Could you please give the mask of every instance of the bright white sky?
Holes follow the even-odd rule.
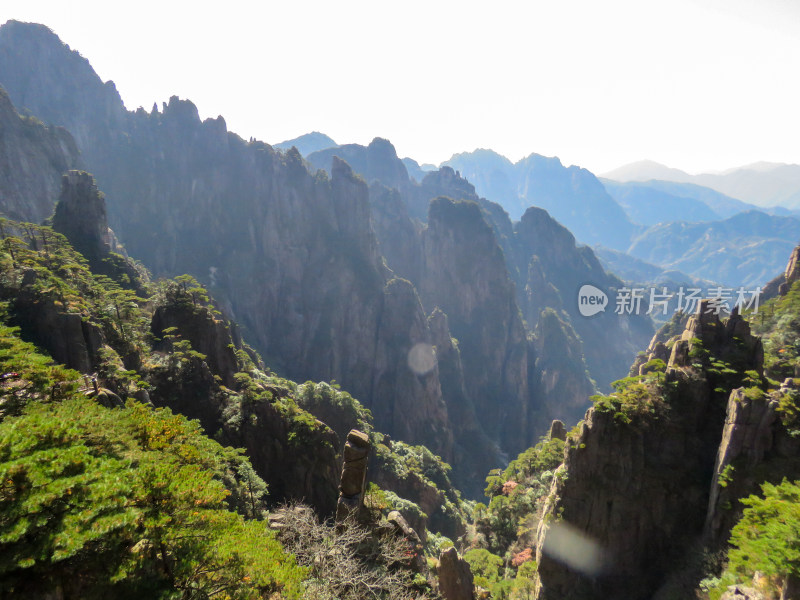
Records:
[[[368,143],[375,135],[391,139],[400,155],[438,164],[457,152],[489,147],[515,160],[533,152],[560,157],[565,164],[577,164],[599,173],[645,157],[692,172],[737,166],[761,160],[800,163],[800,8],[798,0],[660,0],[386,1],[374,0],[225,2],[1,0],[0,23],[12,19],[44,23],[89,60],[103,80],[113,79],[128,108],[150,107],[175,95],[195,101],[203,118],[223,115],[232,131],[274,143],[317,129],[342,142]]]

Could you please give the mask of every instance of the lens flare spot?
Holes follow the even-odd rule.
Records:
[[[603,552],[601,546],[593,539],[577,528],[565,522],[551,522],[545,536],[542,552],[572,569],[590,577],[595,577],[603,571]]]
[[[436,358],[435,349],[430,344],[424,343],[417,343],[411,349],[408,354],[408,365],[411,370],[418,375],[424,375],[430,372],[436,365]]]

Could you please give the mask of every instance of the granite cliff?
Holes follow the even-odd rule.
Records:
[[[260,142],[247,142],[227,131],[223,118],[200,120],[194,104],[173,97],[161,110],[126,112],[111,83],[103,85],[87,61],[67,48],[46,27],[12,22],[0,28],[0,82],[8,84],[10,97],[47,121],[69,128],[101,188],[107,193],[108,221],[128,251],[157,275],[193,274],[207,285],[229,315],[239,322],[244,333],[276,369],[294,379],[336,380],[376,412],[381,428],[415,443],[425,443],[448,461],[452,456],[452,443],[436,368],[418,376],[409,369],[407,354],[415,344],[428,342],[430,335],[420,301],[385,268],[371,229],[367,187],[344,162],[338,162],[329,177],[311,174],[297,151],[279,152]]]
[[[669,572],[701,537],[708,504],[709,487],[724,420],[728,394],[742,383],[745,371],[762,371],[763,354],[760,339],[751,335],[746,321],[736,314],[725,321],[704,312],[708,306],[703,302],[679,339],[671,340],[672,352],[665,367],[654,366],[649,375],[622,383],[615,394],[597,401],[567,445],[562,476],[556,478],[546,511],[571,526],[601,549],[604,560],[590,576],[555,560],[548,550],[548,525],[540,526],[538,549],[540,586],[539,598],[651,598],[667,581]]]
[[[376,139],[369,146],[347,145],[347,156],[369,171],[360,172],[370,183],[370,198],[373,226],[382,253],[386,258],[388,266],[417,285],[424,303],[430,290],[421,288],[420,282],[426,275],[423,268],[426,252],[417,240],[425,236],[428,203],[440,196],[475,202],[494,235],[496,245],[501,249],[508,276],[516,286],[517,303],[530,331],[534,331],[541,312],[548,307],[563,313],[563,320],[583,341],[583,346],[576,354],[584,353],[590,375],[603,388],[626,371],[631,359],[653,334],[650,322],[643,314],[621,317],[609,309],[592,319],[581,317],[577,305],[578,289],[585,283],[593,283],[611,294],[623,286],[622,281],[604,271],[591,249],[577,244],[574,235],[543,209],[530,206],[515,224],[500,205],[479,196],[471,183],[448,166],[426,173],[420,183],[402,176],[403,163],[392,149],[388,151],[385,140]],[[332,148],[309,155],[309,160],[320,169],[329,169],[332,158],[339,155],[340,148]],[[480,261],[479,255],[466,244],[460,252]],[[460,289],[469,296],[473,279],[464,279]],[[381,173],[392,173],[391,177],[381,178]],[[475,281],[475,286],[486,285]]]
[[[78,149],[69,133],[63,128],[44,125],[34,117],[19,115],[6,92],[0,86],[0,195],[0,213],[11,219],[40,222],[51,215],[54,201],[60,192],[62,172],[77,166],[79,161]]]
[[[783,294],[748,321],[735,311],[722,321],[704,300],[679,334],[659,333],[631,371],[632,377],[615,383],[615,394],[595,397],[595,405],[568,438],[563,463],[556,475],[537,533],[538,598],[654,598],[691,597],[710,567],[719,577],[720,564],[711,567],[702,558],[726,553],[732,529],[742,516],[742,498],[759,493],[761,483],[800,477],[796,434],[797,368],[797,285],[783,287]],[[582,545],[584,552],[574,549],[570,557],[558,546],[566,539]],[[673,330],[679,321],[666,325],[663,331]]]
[[[191,274],[207,286],[225,312],[239,323],[244,334],[279,373],[296,380],[335,380],[373,411],[377,427],[398,439],[423,444],[454,465],[460,480],[526,447],[547,427],[551,416],[569,417],[592,390],[568,316],[559,321],[568,330],[558,348],[571,347],[565,369],[540,341],[538,346],[548,370],[543,380],[536,368],[535,332],[526,331],[519,310],[517,263],[527,269],[530,256],[517,260],[512,255],[515,233],[502,208],[477,197],[471,185],[448,167],[427,174],[420,183],[411,180],[389,141],[377,139],[367,148],[351,145],[323,152],[326,171],[313,171],[295,149],[281,152],[259,141],[246,141],[228,131],[223,118],[201,120],[193,103],[173,97],[159,109],[126,111],[112,83],[102,83],[84,58],[63,45],[53,33],[41,26],[11,22],[0,28],[0,79],[17,105],[73,132],[83,160],[107,195],[108,222],[129,253],[157,275]],[[433,348],[434,334],[449,350],[448,377],[443,382],[437,364],[415,371],[408,363],[413,348]],[[433,331],[428,317],[437,306],[446,314]],[[437,200],[428,219],[429,202],[443,195],[456,201]],[[578,384],[554,384],[576,378]],[[601,382],[615,375],[595,376]]]

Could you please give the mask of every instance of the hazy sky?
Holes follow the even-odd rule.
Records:
[[[426,1],[227,2],[75,1],[1,0],[0,23],[12,19],[44,23],[88,59],[103,79],[113,79],[128,108],[150,107],[175,95],[195,101],[203,118],[223,115],[232,131],[274,143],[317,129],[342,142],[368,143],[375,135],[391,139],[400,155],[438,164],[457,152],[489,147],[515,160],[533,152],[560,157],[565,164],[578,164],[599,173],[644,157],[692,172],[736,166],[761,160],[800,163],[800,3],[796,0],[624,0]]]

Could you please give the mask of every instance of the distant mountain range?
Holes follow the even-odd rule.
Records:
[[[626,212],[631,220],[635,223],[648,226],[680,219],[693,222],[711,221],[720,219],[721,215],[715,211],[706,203],[690,196],[678,195],[649,186],[649,182],[641,183],[637,182],[619,183],[609,180],[602,180],[603,185],[612,198],[618,202]]]
[[[579,242],[596,247],[605,268],[627,280],[638,283],[686,283],[692,281],[716,281],[733,286],[760,286],[781,270],[784,257],[800,238],[800,210],[782,206],[764,207],[698,182],[707,180],[724,181],[745,180],[748,173],[757,178],[777,178],[763,189],[776,190],[784,184],[783,197],[787,196],[793,172],[790,166],[761,163],[715,175],[696,176],[647,160],[617,169],[602,179],[577,166],[565,167],[559,159],[533,154],[515,163],[492,150],[479,149],[454,155],[445,164],[473,185],[476,194],[500,205],[514,222],[531,206],[543,208],[573,233]],[[282,143],[279,147],[297,146],[314,167],[328,170],[334,155],[342,157],[369,181],[376,178],[400,189],[423,180],[428,173],[437,169],[434,165],[421,165],[409,157],[401,161],[377,160],[378,146],[371,155],[357,144],[336,145],[330,137],[316,132]],[[411,205],[411,215],[425,221],[428,201]],[[378,172],[391,167],[392,172]]]
[[[717,284],[715,282],[691,276],[678,270],[669,270],[635,257],[626,253],[605,248],[601,246],[595,246],[593,250],[601,264],[606,270],[613,273],[627,282],[638,284],[646,284],[665,285],[670,288],[682,286],[701,287],[707,289]]]
[[[706,173],[694,175],[651,161],[638,161],[603,174],[604,178],[622,182],[659,180],[683,183],[692,183],[707,187],[732,197],[763,207],[778,206],[794,210],[800,209],[800,165],[762,162],[727,170],[720,173]]]
[[[499,203],[513,220],[518,220],[529,206],[537,206],[545,209],[557,220],[571,231],[579,241],[590,245],[599,244],[619,250],[626,249],[635,227],[621,206],[611,198],[599,180],[589,171],[576,166],[564,167],[557,157],[551,158],[533,154],[515,163],[491,150],[480,149],[473,152],[457,154],[443,164],[451,167],[459,172],[474,185],[478,194]]]
[[[768,215],[756,210],[735,215],[726,220],[702,223],[691,223],[680,221],[654,225],[634,239],[628,251],[630,255],[665,268],[679,270],[696,277],[723,282],[730,286],[761,287],[780,270],[781,257],[789,254],[800,236],[800,219]]]
[[[794,212],[782,207],[765,208],[733,198],[715,190],[697,184],[658,180],[622,182],[601,178],[605,187],[615,200],[624,204],[624,196],[633,196],[646,204],[655,199],[676,202],[666,196],[678,198],[679,200],[692,199],[700,202],[713,211],[718,219],[728,218],[738,213],[756,209],[771,214],[782,216],[791,216]],[[670,220],[683,217],[682,213],[672,213]],[[647,196],[651,189],[654,193],[654,198]]]

